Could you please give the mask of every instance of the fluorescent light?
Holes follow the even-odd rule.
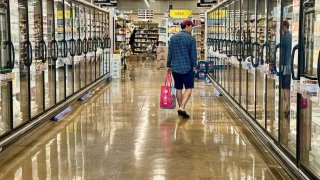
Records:
[[[148,7],[149,9],[150,7],[148,0],[144,0],[146,4]]]

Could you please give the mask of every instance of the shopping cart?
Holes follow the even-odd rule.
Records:
[[[143,52],[142,57],[142,61],[152,60],[156,60],[156,48],[155,44],[152,44],[152,43],[148,45],[146,50],[147,51]]]

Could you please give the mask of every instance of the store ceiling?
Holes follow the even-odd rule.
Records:
[[[94,3],[103,7],[116,7],[119,9],[126,9],[130,7],[123,7],[124,4],[128,5],[128,3],[133,4],[130,6],[134,9],[136,9],[134,5],[134,4],[138,4],[145,3],[145,0],[93,0]],[[209,2],[213,3],[215,4],[219,2],[219,0],[146,0],[151,4],[156,3],[166,3],[167,5],[171,4],[182,3],[184,2],[189,3],[193,3],[196,5],[201,2],[202,3],[206,4]],[[141,6],[140,7],[141,9]]]

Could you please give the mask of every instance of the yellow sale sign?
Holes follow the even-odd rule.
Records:
[[[214,16],[211,18],[224,18],[225,17],[227,13],[226,14],[226,10],[218,10],[220,11],[217,10],[215,11],[214,11],[212,16]]]
[[[171,16],[169,17],[176,18],[188,18],[192,16],[192,11],[190,10],[170,10],[169,15]]]

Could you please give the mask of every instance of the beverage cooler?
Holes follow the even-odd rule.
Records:
[[[0,96],[1,105],[0,112],[0,148],[19,131],[36,123],[49,112],[51,113],[59,106],[65,106],[69,100],[86,92],[88,88],[99,82],[109,74],[110,50],[111,44],[109,28],[109,12],[96,6],[80,0],[8,0],[0,1],[0,67]]]
[[[295,171],[298,177],[320,179],[320,95],[319,90],[320,82],[319,78],[320,74],[320,43],[320,1],[282,0],[270,0],[266,1],[254,0],[228,0],[220,3],[215,7],[207,11],[206,20],[207,59],[214,62],[215,66],[214,70],[208,74],[209,79],[214,83],[226,98],[249,124],[254,128],[258,136],[273,149],[275,154],[288,166],[290,170]]]

